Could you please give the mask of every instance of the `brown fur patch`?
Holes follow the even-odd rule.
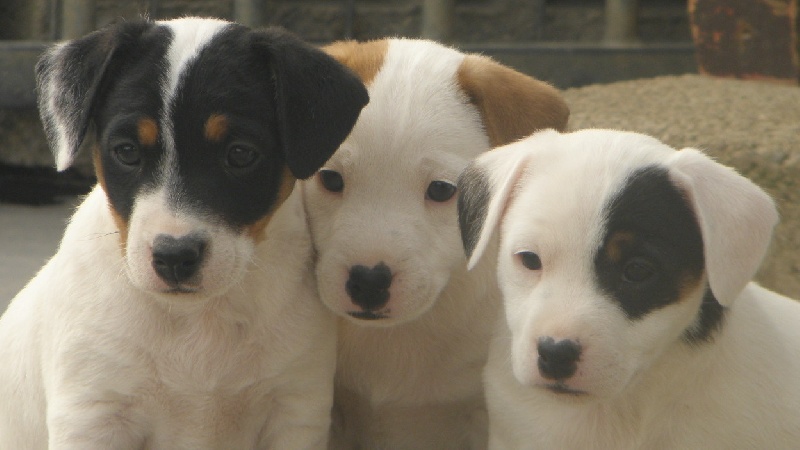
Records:
[[[564,131],[569,115],[569,108],[557,89],[546,83],[523,74],[500,64],[487,57],[476,55],[467,55],[462,63],[457,74],[459,84],[473,103],[480,111],[486,132],[493,147],[507,144],[527,136],[540,129],[553,128]]]
[[[682,302],[685,299],[690,298],[697,293],[701,286],[701,282],[704,282],[704,271],[684,270],[679,276],[679,297]],[[703,283],[703,287],[705,287],[705,283]]]
[[[606,253],[610,261],[617,263],[621,262],[622,259],[625,254],[625,248],[630,246],[635,241],[635,236],[632,232],[626,231],[617,231],[609,238],[608,243],[605,248]]]
[[[382,67],[388,48],[389,40],[376,40],[365,42],[350,41],[338,41],[321,48],[327,53],[335,59],[352,70],[360,77],[364,84],[369,85]]]
[[[282,174],[282,178],[278,194],[275,203],[267,214],[259,220],[252,224],[247,228],[246,233],[257,243],[265,240],[265,230],[276,210],[282,205],[292,192],[296,179],[292,174],[288,167],[284,167]]]
[[[108,206],[110,213],[119,233],[118,238],[121,252],[124,258],[126,252],[126,247],[128,232],[128,224],[117,212],[109,202]],[[101,163],[100,146],[97,144],[93,146],[92,152],[95,171],[98,182],[105,192],[107,192],[106,182]]]
[[[137,123],[137,129],[139,142],[142,146],[151,147],[157,143],[159,129],[156,121],[148,117],[142,117]]]
[[[207,120],[204,127],[204,135],[206,139],[212,142],[221,142],[227,133],[228,131],[228,120],[226,116],[221,114],[212,114]]]

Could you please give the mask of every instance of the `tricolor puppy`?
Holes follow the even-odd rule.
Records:
[[[80,205],[67,228],[58,252],[12,302],[0,323],[0,449],[212,449],[324,449],[329,427],[335,352],[335,322],[317,299],[310,269],[310,243],[299,199],[285,203],[296,179],[311,176],[344,140],[368,98],[361,80],[330,57],[280,30],[253,31],[224,21],[188,18],[165,22],[129,21],[50,48],[37,65],[40,111],[60,169],[68,168],[88,129],[94,137],[94,158],[99,184]]]
[[[505,316],[500,320],[485,373],[492,449],[791,449],[800,443],[800,304],[749,282],[764,256],[778,215],[771,199],[750,181],[693,149],[675,150],[648,136],[616,131],[588,130],[565,134],[549,130],[481,156],[460,177],[460,216],[465,247],[473,267],[498,234],[497,278],[504,296]]]
[[[493,270],[468,274],[458,231],[455,195],[457,177],[470,160],[493,145],[505,144],[544,127],[564,127],[569,111],[556,89],[480,56],[466,54],[425,40],[392,39],[362,43],[338,42],[324,49],[359,74],[368,87],[370,98],[351,134],[315,178],[302,183],[304,200],[318,257],[316,269],[322,301],[341,317],[333,436],[333,448],[438,449],[460,449],[485,446],[485,410],[480,374],[488,351],[488,338],[500,297],[486,282]]]

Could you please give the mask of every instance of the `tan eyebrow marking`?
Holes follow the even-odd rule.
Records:
[[[216,142],[220,142],[225,136],[228,130],[228,120],[226,116],[221,114],[212,114],[207,120],[204,127],[204,135],[209,141]]]
[[[150,147],[156,145],[159,130],[156,121],[148,117],[143,117],[137,123],[138,138],[141,145]]]

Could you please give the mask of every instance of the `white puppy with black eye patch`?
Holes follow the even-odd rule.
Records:
[[[0,320],[0,449],[324,449],[329,429],[335,359],[335,323],[332,315],[319,302],[314,289],[310,240],[298,194],[290,196],[296,179],[313,175],[347,135],[368,98],[361,80],[326,54],[280,29],[255,30],[219,20],[187,18],[164,22],[134,21],[113,25],[48,50],[37,65],[40,112],[60,170],[68,168],[88,129],[95,135],[94,158],[98,185],[76,210],[55,255],[13,301]]]
[[[441,450],[485,447],[486,424],[481,378],[492,323],[499,306],[499,296],[487,281],[493,268],[468,274],[458,232],[455,193],[456,178],[471,159],[494,146],[514,141],[540,128],[565,127],[569,109],[556,89],[482,56],[465,54],[430,41],[393,39],[367,42],[337,42],[324,49],[358,74],[368,87],[370,98],[351,134],[315,178],[302,182],[305,205],[317,254],[316,271],[322,301],[341,317],[332,438],[333,448]]]
[[[479,157],[460,177],[459,211],[465,248],[473,267],[488,248],[498,246],[497,273],[506,311],[497,328],[485,374],[491,449],[791,449],[800,444],[800,304],[749,282],[765,253],[778,217],[772,200],[750,181],[693,149],[675,150],[648,136],[617,131],[587,130],[564,134],[548,130]]]

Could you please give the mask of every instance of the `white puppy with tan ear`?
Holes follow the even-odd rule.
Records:
[[[591,129],[562,135],[550,129],[481,156],[461,175],[459,208],[464,244],[473,267],[498,235],[497,277],[504,297],[505,315],[499,323],[485,372],[492,449],[790,449],[800,444],[800,304],[749,282],[764,256],[778,215],[771,199],[753,183],[694,149],[675,150],[646,135]]]
[[[323,49],[356,72],[368,87],[370,99],[350,135],[315,178],[302,184],[304,200],[317,255],[316,272],[322,301],[341,317],[332,437],[333,448],[441,450],[485,447],[486,424],[481,378],[492,324],[499,307],[499,293],[487,282],[494,268],[468,274],[458,231],[455,195],[457,177],[471,159],[492,147],[524,137],[539,128],[565,127],[569,109],[556,89],[482,56],[465,54],[432,42],[404,38],[361,43],[341,41]]]

